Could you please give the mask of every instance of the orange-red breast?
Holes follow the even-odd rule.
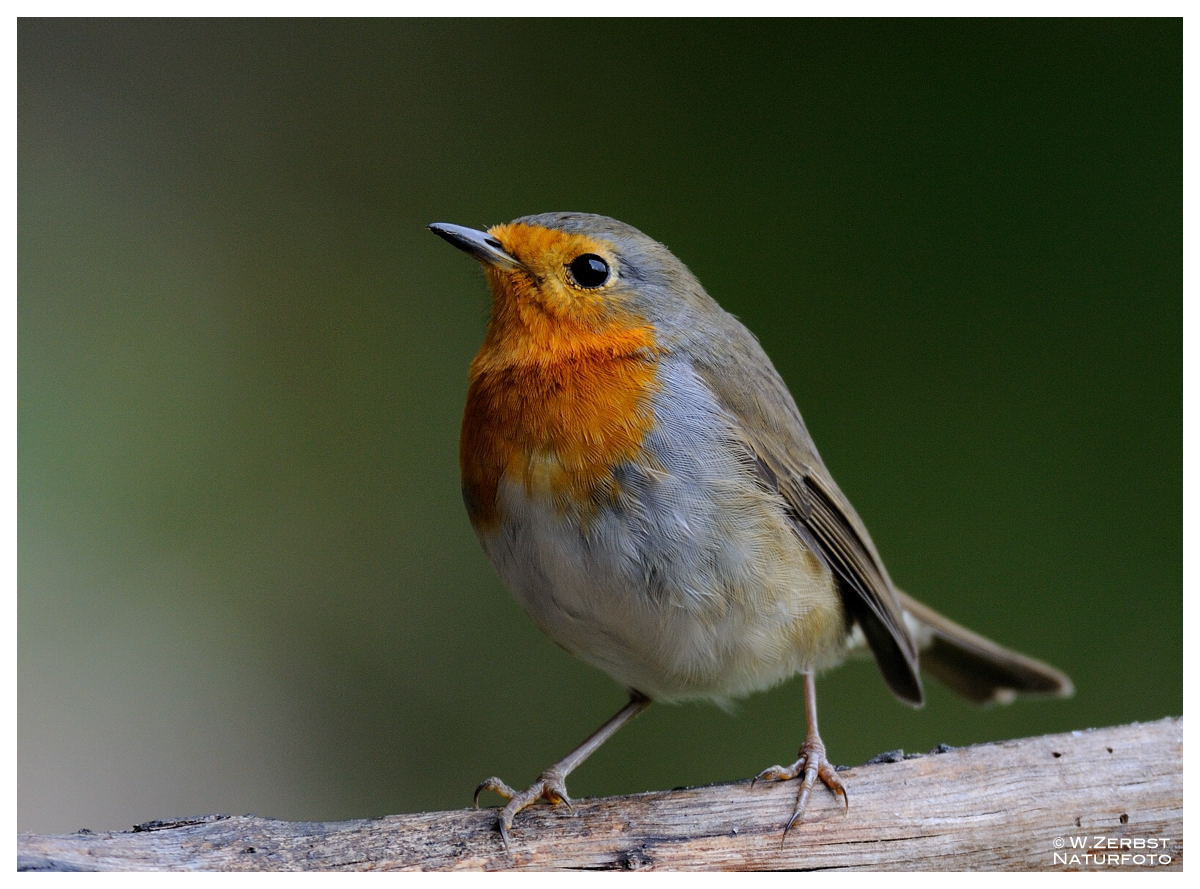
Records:
[[[473,361],[461,440],[463,493],[469,516],[494,567],[538,626],[568,651],[606,672],[630,691],[631,701],[586,741],[522,792],[493,777],[479,785],[509,798],[498,823],[506,844],[514,815],[538,800],[568,801],[565,776],[651,701],[728,700],[803,674],[808,728],[796,762],[763,770],[759,779],[803,779],[789,827],[801,816],[817,779],[845,800],[845,789],[826,757],[816,724],[815,671],[836,664],[853,644],[866,642],[895,695],[914,706],[923,702],[917,651],[928,671],[974,701],[1008,700],[1018,692],[1070,694],[1070,680],[1054,668],[994,644],[912,600],[895,587],[864,525],[823,464],[784,382],[753,335],[710,297],[689,270],[667,248],[628,225],[599,215],[563,212],[530,216],[483,231],[439,222],[429,228],[482,263],[492,292],[491,318],[482,348]]]

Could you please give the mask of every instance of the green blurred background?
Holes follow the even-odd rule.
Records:
[[[478,267],[424,230],[431,220],[484,226],[528,213],[571,208],[618,216],[667,243],[761,339],[792,388],[833,472],[864,517],[898,582],[958,620],[1067,669],[1079,686],[1076,698],[979,711],[932,684],[922,712],[894,702],[870,661],[853,662],[822,681],[822,730],[835,762],[857,763],[886,748],[915,750],[1181,713],[1181,26],[1179,21],[117,21],[23,20],[19,25],[19,823],[28,831],[123,827],[140,820],[221,811],[300,819],[335,819],[466,805],[477,780],[494,773],[523,786],[622,703],[621,690],[541,637],[499,584],[476,542],[459,500],[456,447],[467,365],[483,333],[488,303]],[[792,756],[804,731],[796,682],[746,700],[734,716],[704,705],[653,708],[571,777],[572,794],[586,796],[741,778]]]

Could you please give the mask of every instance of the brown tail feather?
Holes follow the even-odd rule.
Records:
[[[1061,697],[1071,696],[1074,690],[1072,682],[1064,673],[1045,663],[1006,648],[953,622],[927,606],[901,593],[901,605],[917,625],[912,628],[918,641],[921,667],[954,691],[977,703],[1007,703],[1019,694],[1047,695]]]

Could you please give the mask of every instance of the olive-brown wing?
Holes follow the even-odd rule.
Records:
[[[756,339],[729,315],[730,322],[718,344],[709,343],[708,358],[694,361],[695,370],[731,418],[735,443],[745,449],[747,462],[764,486],[779,493],[786,502],[798,535],[835,572],[849,619],[861,629],[888,684],[899,698],[918,706],[923,700],[915,643],[905,625],[900,598],[860,518],[823,464],[791,395]]]

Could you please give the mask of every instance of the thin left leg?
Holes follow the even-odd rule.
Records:
[[[497,777],[491,777],[480,783],[475,792],[475,803],[477,807],[480,794],[486,790],[496,792],[508,801],[498,817],[498,828],[505,847],[509,847],[509,834],[515,815],[542,799],[554,804],[562,803],[571,808],[565,782],[567,776],[617,731],[650,704],[650,699],[636,691],[631,691],[630,701],[619,711],[565,757],[544,771],[533,785],[523,791],[515,790]]]

